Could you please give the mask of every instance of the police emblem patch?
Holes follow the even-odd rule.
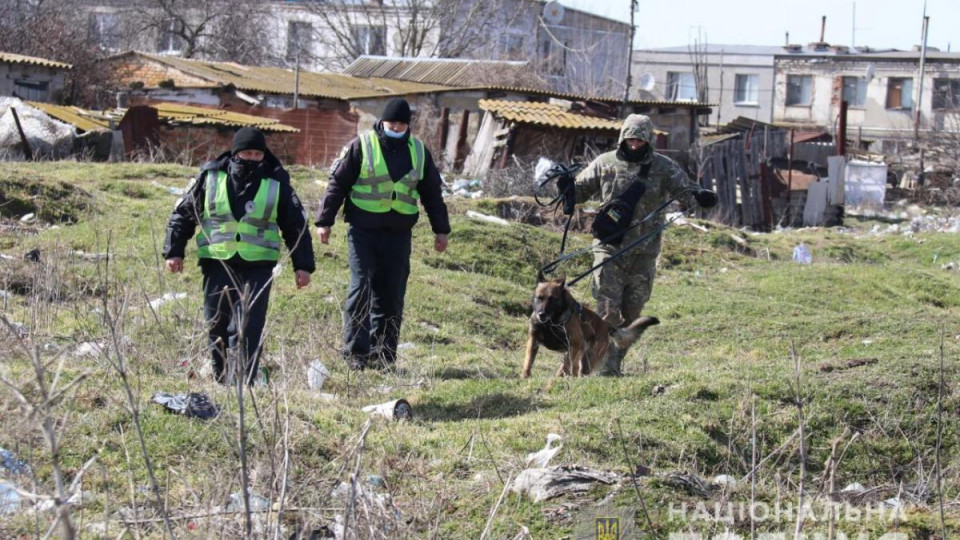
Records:
[[[248,213],[252,213],[255,208],[255,204],[253,200],[249,201],[245,204],[245,212]]]

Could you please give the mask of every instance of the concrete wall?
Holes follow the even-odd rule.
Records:
[[[849,139],[879,140],[912,139],[914,120],[913,109],[887,108],[890,78],[913,78],[913,102],[917,100],[919,88],[919,66],[917,61],[891,60],[843,57],[827,60],[814,58],[782,58],[777,60],[777,71],[774,121],[808,124],[835,132],[842,96],[842,77],[864,77],[869,67],[873,69],[873,78],[867,82],[865,103],[861,106],[849,106],[847,119]],[[960,125],[951,127],[951,117],[956,118],[957,111],[933,110],[934,79],[947,78],[960,80],[960,59],[956,62],[927,61],[921,99],[921,131],[926,134],[930,130],[959,129]],[[809,106],[786,106],[787,80],[789,75],[808,75],[812,77],[812,100]]]
[[[0,63],[0,95],[9,96],[16,96],[26,100],[46,102],[57,102],[61,100],[65,83],[66,70],[20,63]],[[18,81],[23,84],[18,85]]]
[[[708,100],[711,104],[717,104],[709,120],[709,125],[723,124],[740,116],[769,123],[773,119],[774,59],[773,54],[729,53],[725,52],[709,52],[704,57],[707,68]],[[656,83],[650,92],[658,99],[667,99],[669,72],[694,73],[693,62],[690,51],[664,50],[634,50],[632,66],[633,87],[630,94],[636,99],[642,99],[640,84],[643,75],[649,73]],[[737,74],[757,76],[758,88],[756,103],[735,103],[735,80]],[[722,49],[721,44],[712,47]]]

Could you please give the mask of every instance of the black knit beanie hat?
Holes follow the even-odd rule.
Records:
[[[243,150],[259,150],[263,152],[267,152],[267,147],[264,135],[259,129],[248,127],[244,127],[236,132],[234,137],[231,152],[232,156]]]
[[[404,99],[398,98],[392,98],[386,105],[382,115],[381,120],[386,121],[390,121],[401,122],[409,124],[411,119],[411,110],[409,104]]]

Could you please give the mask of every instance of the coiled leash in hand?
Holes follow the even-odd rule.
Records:
[[[568,233],[576,203],[574,182],[576,175],[584,165],[576,163],[566,166],[556,162],[544,175],[544,179],[538,183],[534,191],[535,201],[541,206],[548,207],[552,206],[556,209],[562,205],[562,211],[567,218],[563,231],[560,253],[562,255],[565,248]],[[543,203],[538,196],[539,189],[552,180],[557,180],[558,194],[547,203]]]

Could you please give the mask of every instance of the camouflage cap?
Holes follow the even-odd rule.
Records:
[[[631,114],[624,120],[618,144],[622,143],[625,139],[632,138],[640,139],[652,145],[655,143],[654,125],[647,115]]]

